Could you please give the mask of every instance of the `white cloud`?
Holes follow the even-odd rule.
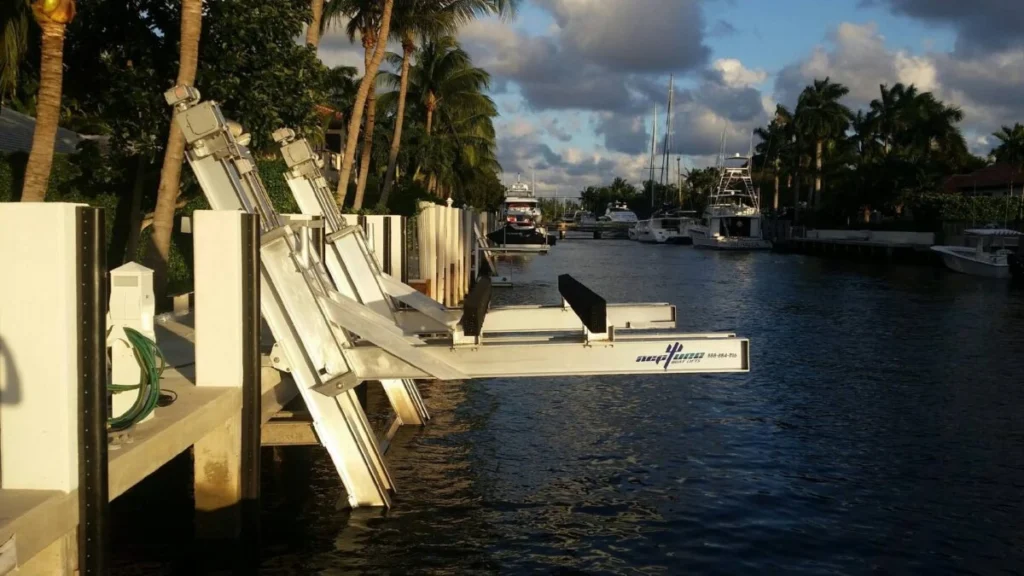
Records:
[[[738,59],[732,58],[716,59],[712,64],[712,68],[720,73],[722,79],[727,86],[732,87],[745,87],[759,84],[767,79],[768,75],[766,71],[760,69],[754,70],[746,68]]]
[[[898,82],[913,84],[921,91],[930,91],[947,104],[960,107],[964,113],[963,130],[975,153],[987,154],[989,143],[983,136],[997,130],[999,126],[1024,119],[1024,98],[1020,97],[1020,86],[1024,84],[1024,48],[1012,48],[968,55],[958,52],[917,54],[887,48],[884,38],[873,24],[842,23],[828,36],[826,44],[816,46],[807,57],[782,69],[776,78],[775,98],[788,106],[793,106],[800,91],[814,80],[828,76],[833,81],[846,85],[851,91],[845,102],[854,109],[866,108],[871,100],[878,97],[880,84],[892,85]]]

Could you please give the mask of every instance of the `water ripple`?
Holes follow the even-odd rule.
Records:
[[[927,268],[880,267],[772,254],[717,254],[676,247],[648,247],[629,242],[569,242],[517,269],[515,289],[495,295],[503,303],[558,302],[555,276],[567,271],[611,301],[667,301],[678,305],[680,330],[729,330],[752,338],[752,371],[747,375],[517,379],[426,385],[424,391],[435,419],[426,429],[399,436],[387,460],[400,491],[387,515],[338,512],[339,483],[323,453],[312,453],[311,474],[267,486],[265,525],[273,526],[264,555],[265,574],[342,573],[460,574],[541,572],[546,574],[937,573],[987,574],[1019,571],[1024,561],[1024,370],[1024,295],[998,284]]]

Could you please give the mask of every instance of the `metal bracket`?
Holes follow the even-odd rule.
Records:
[[[277,370],[284,373],[291,373],[291,367],[286,354],[279,343],[274,343],[271,350],[270,358],[272,367]]]
[[[358,378],[354,373],[348,372],[313,387],[310,389],[322,395],[331,397],[337,396],[359,385],[363,380]]]

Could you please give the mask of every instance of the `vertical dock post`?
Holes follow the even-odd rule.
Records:
[[[66,575],[76,573],[91,575],[109,574],[109,541],[106,412],[106,279],[104,210],[70,203],[0,203],[0,244],[18,248],[0,251],[0,269],[16,274],[18,281],[0,282],[0,443],[0,484],[4,490],[51,490],[69,493],[78,490],[79,526],[77,543],[74,530],[54,541],[33,558],[22,558],[21,572]]]
[[[108,489],[107,386],[106,328],[107,280],[105,225],[104,211],[98,208],[82,207],[77,210],[78,252],[77,256],[78,280],[77,292],[78,298],[79,411],[78,415],[79,485],[79,536],[78,540],[79,572],[84,576],[104,576],[109,573],[110,534]]]
[[[197,537],[206,540],[236,539],[242,536],[243,508],[252,508],[259,498],[259,462],[261,405],[259,339],[260,322],[259,239],[258,217],[253,214],[229,211],[196,211],[194,236],[195,284],[196,386],[237,387],[241,389],[241,411],[218,429],[197,442],[194,447],[194,475]]]

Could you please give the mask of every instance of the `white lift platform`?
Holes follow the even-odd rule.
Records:
[[[226,120],[215,102],[200,102],[197,90],[179,86],[165,93],[187,142],[187,158],[213,210],[241,210],[261,216],[261,310],[285,359],[278,368],[290,371],[313,419],[318,436],[327,449],[348,492],[351,506],[389,506],[393,485],[353,387],[363,381],[393,382],[389,397],[401,396],[425,416],[413,379],[461,380],[470,378],[636,374],[676,374],[749,371],[749,342],[730,333],[675,334],[634,332],[642,328],[675,326],[675,309],[667,304],[609,306],[602,298],[566,274],[558,278],[563,306],[490,308],[490,278],[481,278],[467,297],[462,311],[447,309],[408,286],[381,273],[358,226],[347,226],[332,202],[314,157],[306,142],[281,137],[289,164],[289,182],[303,213],[322,216],[329,233],[323,262],[306,223],[286,225],[272,206],[246,145],[248,138],[237,124]],[[400,310],[398,301],[414,310]]]

